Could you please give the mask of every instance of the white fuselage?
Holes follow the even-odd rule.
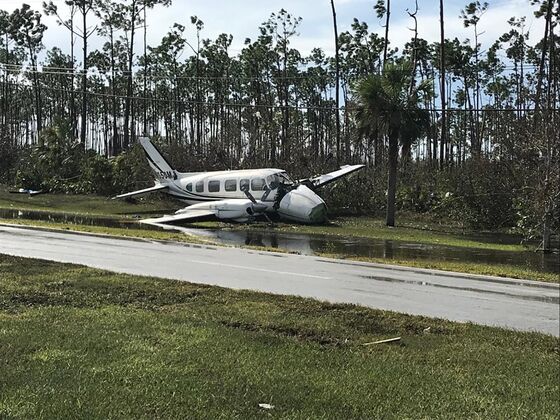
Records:
[[[291,188],[289,192],[283,191],[281,185],[292,187],[293,183],[284,170],[271,168],[221,171],[198,173],[178,173],[174,176],[167,179],[168,189],[167,193],[188,204],[191,211],[197,210],[209,210],[222,212],[225,219],[228,212],[240,211],[234,204],[235,199],[239,205],[247,205],[248,196],[242,189],[248,188],[249,195],[253,197],[264,212],[275,212],[283,219],[305,223],[322,223],[326,218],[326,206],[324,202],[316,193],[306,186],[302,185]],[[233,219],[240,221],[247,218],[248,214],[243,212]]]
[[[271,209],[278,191],[278,183],[280,178],[289,179],[281,169],[266,168],[264,169],[255,169],[207,172],[201,173],[177,173],[177,180],[169,180],[169,194],[190,205],[207,202],[229,199],[247,199],[246,195],[241,189],[246,183],[252,196],[264,204],[269,204]],[[266,190],[271,191],[263,198]]]

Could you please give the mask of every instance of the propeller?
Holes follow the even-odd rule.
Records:
[[[270,190],[268,186],[265,186],[264,193],[261,198],[261,201],[267,200],[266,199],[268,196],[271,190]]]
[[[240,189],[247,197],[253,204],[257,204],[257,202],[254,197],[249,191],[249,185],[247,184],[245,184],[241,186]]]
[[[252,207],[254,212],[257,213],[263,214],[268,221],[268,222],[272,224],[272,221],[266,213],[267,206],[263,204],[259,204],[254,197],[249,191],[249,186],[250,185],[246,184],[240,187],[240,189],[247,197],[252,203],[253,205]],[[265,191],[265,197],[270,191],[267,187],[267,191]]]

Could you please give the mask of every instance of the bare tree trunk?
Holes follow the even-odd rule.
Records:
[[[80,140],[84,147],[87,148],[86,141],[86,130],[87,108],[87,70],[88,66],[87,59],[87,31],[86,12],[82,10],[83,22],[83,62],[82,85],[82,98],[81,117],[81,121]]]
[[[131,142],[131,137],[134,124],[132,117],[131,119],[132,108],[131,104],[133,91],[132,69],[134,52],[134,41],[136,18],[136,1],[133,0],[131,6],[131,22],[130,29],[131,33],[130,38],[130,42],[128,48],[127,84],[127,88],[125,101],[124,120],[124,139],[123,144],[124,148],[128,148]]]
[[[386,225],[393,227],[395,226],[395,208],[397,177],[398,149],[398,140],[399,134],[397,128],[392,127],[389,136],[389,157],[388,180],[387,200],[386,219]]]
[[[408,15],[414,20],[414,27],[413,31],[414,33],[412,49],[411,58],[411,73],[409,89],[409,95],[412,94],[415,85],[416,79],[417,57],[417,41],[418,35],[417,24],[417,20],[416,16],[418,11],[418,5],[417,0],[415,2],[415,9],[414,13],[410,13],[407,8]]]
[[[445,159],[444,152],[446,147],[447,141],[446,101],[445,82],[445,48],[444,46],[445,42],[444,23],[443,0],[440,0],[440,84],[441,106],[442,111],[441,124],[441,136],[440,159],[440,169],[445,165]]]
[[[143,92],[143,98],[144,96],[143,105],[143,135],[148,135],[147,108],[148,108],[147,91],[147,74],[148,70],[147,55],[147,37],[146,14],[146,8],[144,5],[144,41],[144,69]]]
[[[8,118],[9,120],[8,111],[8,104],[10,103],[10,99],[9,95],[10,91],[9,84],[9,42],[8,33],[6,30],[5,37],[5,63],[6,65],[4,71],[4,83],[2,99],[2,129],[3,133],[9,135]],[[13,144],[15,147],[16,143],[14,138]]]
[[[340,163],[341,148],[340,133],[340,100],[339,96],[340,80],[339,55],[339,50],[338,35],[336,13],[335,7],[334,0],[331,0],[331,6],[332,10],[333,22],[335,41],[335,60],[336,84],[335,88],[336,92],[336,133],[337,155],[337,165],[341,164]],[[346,158],[348,158],[349,150],[346,150]]]
[[[390,0],[387,0],[386,20],[385,29],[385,40],[383,56],[383,64],[384,66],[387,60],[388,42],[389,42],[388,37],[389,32],[390,14]]]
[[[71,61],[72,66],[71,71],[70,96],[70,123],[72,136],[74,139],[77,134],[76,129],[77,126],[76,121],[75,96],[74,86],[75,84],[75,70],[74,47],[75,43],[74,22],[74,6],[72,6],[70,25],[71,41],[70,39]]]
[[[545,27],[542,45],[541,56],[540,60],[539,71],[537,81],[537,85],[535,103],[535,119],[538,118],[538,112],[540,105],[540,100],[542,92],[542,83],[544,76],[545,63],[547,46],[548,42],[549,28],[551,25],[551,16],[552,12],[553,0],[548,0],[547,5],[547,11],[545,19]]]
[[[110,47],[111,69],[111,78],[112,112],[112,140],[110,149],[108,153],[109,157],[117,153],[114,152],[119,152],[121,148],[118,139],[117,112],[116,82],[115,60],[114,47],[114,38],[113,29],[111,26],[110,31]]]
[[[34,54],[30,48],[29,52],[32,66],[33,74],[33,88],[35,95],[36,119],[36,132],[38,141],[40,141],[40,133],[42,129],[42,106],[40,85],[38,79],[37,58]]]

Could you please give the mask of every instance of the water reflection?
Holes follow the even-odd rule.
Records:
[[[540,271],[558,273],[560,269],[559,258],[558,254],[545,254],[534,252],[519,252],[478,249],[404,242],[399,241],[362,238],[337,237],[325,235],[312,235],[267,231],[251,231],[205,230],[205,236],[209,236],[221,243],[231,245],[248,245],[278,248],[300,253],[306,255],[315,255],[324,253],[373,258],[402,259],[435,260],[462,262],[472,262],[490,264],[504,264],[535,269]]]

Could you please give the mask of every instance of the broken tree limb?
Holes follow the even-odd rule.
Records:
[[[380,340],[378,341],[366,343],[362,344],[365,346],[371,345],[378,344],[386,343],[397,342],[401,340],[401,339],[400,335],[399,337],[392,338]]]

